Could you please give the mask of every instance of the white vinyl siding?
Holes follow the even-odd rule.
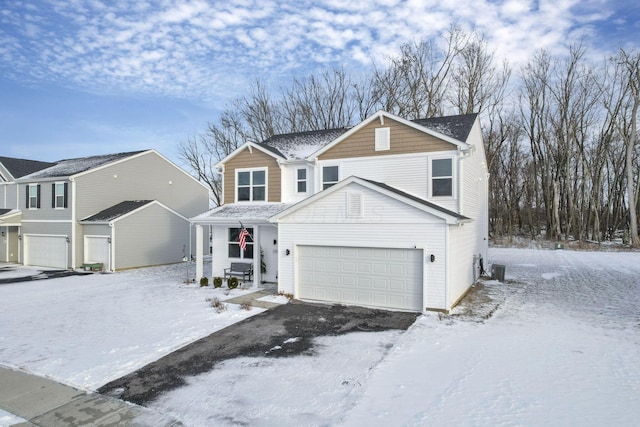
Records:
[[[447,226],[442,219],[424,212],[367,188],[354,184],[326,196],[280,219],[278,226],[279,268],[278,282],[280,291],[297,295],[298,280],[296,271],[297,247],[302,246],[317,246],[420,249],[424,250],[424,259],[429,259],[431,254],[435,255],[436,262],[424,262],[423,291],[424,307],[435,309],[446,309],[446,230]],[[356,191],[362,193],[366,205],[361,218],[346,218],[346,191]]]

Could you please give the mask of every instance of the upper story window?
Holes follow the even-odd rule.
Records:
[[[307,169],[305,168],[298,168],[296,174],[296,185],[297,193],[306,193],[307,191]]]
[[[68,190],[68,183],[59,182],[52,184],[52,208],[67,208]]]
[[[432,197],[440,197],[453,196],[453,159],[450,158],[431,159],[431,193]]]
[[[322,168],[322,186],[323,190],[328,188],[336,184],[339,180],[339,170],[338,166],[326,166]]]
[[[267,201],[267,168],[262,169],[242,170],[236,170],[237,193],[236,197],[237,201]]]
[[[375,151],[381,151],[390,150],[390,127],[384,128],[375,128]]]
[[[40,184],[30,184],[26,186],[26,208],[31,209],[36,209],[40,208]]]

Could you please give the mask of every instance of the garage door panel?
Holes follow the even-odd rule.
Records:
[[[299,246],[298,276],[299,280],[298,293],[301,299],[315,299],[324,301],[414,310],[422,311],[423,270],[421,250],[409,249],[364,248],[342,247]],[[322,270],[321,265],[328,267]],[[313,259],[319,262],[309,262]]]
[[[25,264],[28,265],[67,269],[67,247],[66,236],[54,235],[25,235]]]

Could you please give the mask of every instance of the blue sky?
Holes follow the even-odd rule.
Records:
[[[621,48],[638,49],[640,37],[640,6],[635,2],[619,0],[537,0],[477,0],[465,2],[457,0],[327,0],[305,1],[249,0],[46,0],[36,1],[0,0],[0,155],[49,161],[96,154],[153,148],[177,162],[177,143],[204,131],[208,122],[214,122],[223,108],[236,97],[246,94],[251,82],[259,78],[274,86],[286,86],[291,79],[337,66],[358,74],[397,52],[400,44],[437,36],[455,22],[464,29],[482,32],[498,58],[506,58],[516,68],[539,48],[561,53],[569,43],[582,40],[593,57],[602,58]]]

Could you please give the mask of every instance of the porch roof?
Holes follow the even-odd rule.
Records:
[[[22,211],[15,209],[0,209],[0,226],[20,226],[22,218]]]
[[[226,204],[215,208],[201,214],[191,219],[192,223],[205,225],[218,224],[238,224],[241,222],[246,225],[255,224],[265,224],[270,223],[269,218],[290,207],[293,204],[275,203],[236,203],[232,204]]]

